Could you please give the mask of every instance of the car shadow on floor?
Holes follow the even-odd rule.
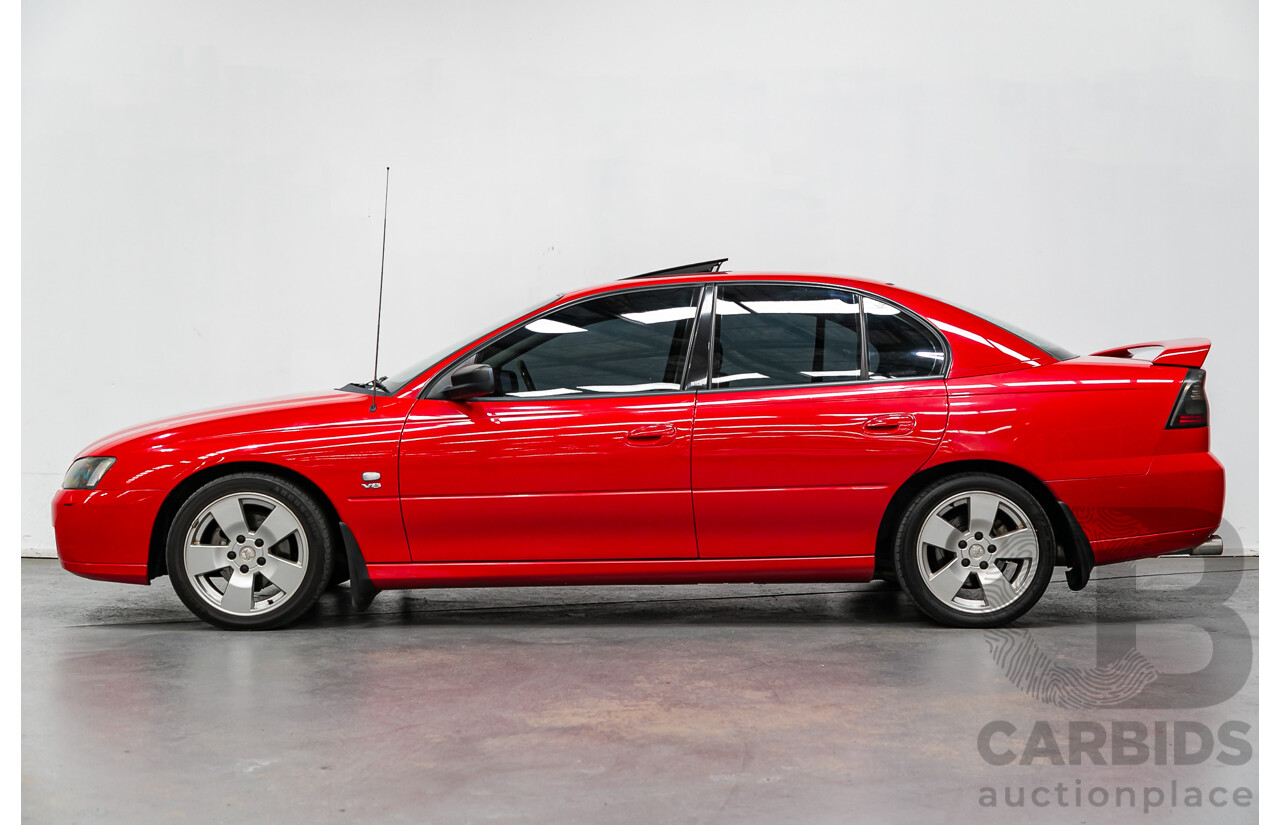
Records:
[[[309,613],[288,629],[295,632],[319,629],[444,626],[503,627],[693,625],[704,626],[857,625],[944,628],[923,615],[897,586],[886,581],[861,584],[824,584],[762,587],[758,592],[743,592],[742,586],[686,585],[663,587],[506,588],[385,591],[363,612],[354,611],[345,584],[325,592]],[[1240,581],[1239,574],[1204,575],[1197,587],[1134,591],[1112,582],[1094,582],[1084,592],[1071,592],[1063,581],[1054,581],[1036,608],[1015,623],[1016,627],[1069,627],[1125,622],[1184,622],[1196,619],[1231,597]],[[212,630],[176,604],[139,609],[119,604],[90,609],[81,626],[124,627],[181,624]]]
[[[325,594],[312,612],[296,627],[424,625],[506,626],[598,625],[602,626],[666,624],[745,625],[845,624],[851,622],[922,624],[928,621],[897,587],[882,582],[862,585],[820,585],[783,592],[755,593],[717,592],[714,587],[700,588],[698,593],[627,596],[625,589],[611,588],[609,594],[567,593],[563,589],[548,595],[525,590],[491,591],[479,594],[457,591],[393,591],[381,593],[369,609],[358,613],[351,607],[345,587]]]
[[[345,584],[323,593],[314,608],[286,630],[452,625],[462,626],[649,625],[773,625],[866,623],[881,624],[926,624],[930,623],[894,584],[876,582],[864,584],[812,584],[755,592],[709,586],[642,587],[632,591],[626,587],[399,590],[381,592],[365,612],[353,609]],[[152,628],[166,624],[189,624],[195,627],[214,629],[194,617],[174,598],[161,605],[142,606],[119,604],[92,607],[76,626],[117,628],[133,625]]]
[[[810,588],[756,594],[718,593],[714,587],[701,587],[698,592],[628,598],[615,587],[604,597],[560,591],[547,598],[521,596],[519,591],[489,591],[479,596],[452,590],[442,599],[439,591],[393,591],[381,593],[365,613],[352,610],[345,587],[329,592],[297,627],[419,625],[505,626],[669,624],[710,625],[741,625],[850,624],[936,627],[896,585],[885,582],[854,585],[816,585]],[[1071,592],[1063,582],[1054,582],[1038,605],[1015,624],[1022,627],[1095,625],[1100,623],[1183,622],[1205,615],[1206,605],[1225,603],[1235,590],[1238,578],[1207,576],[1196,590],[1143,591],[1119,603],[1109,598],[1113,585],[1093,585],[1093,591]]]

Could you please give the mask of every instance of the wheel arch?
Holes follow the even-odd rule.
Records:
[[[894,574],[893,550],[894,534],[908,505],[923,488],[943,478],[970,472],[982,472],[1001,476],[1020,485],[1036,498],[1049,518],[1057,547],[1055,566],[1065,565],[1079,569],[1084,565],[1091,569],[1093,565],[1092,551],[1066,505],[1058,500],[1045,483],[1032,473],[1016,465],[1001,461],[982,459],[968,459],[945,462],[919,471],[905,482],[892,497],[881,520],[876,536],[874,578],[892,578]]]
[[[169,531],[174,517],[185,501],[198,489],[208,483],[222,477],[244,472],[252,472],[272,476],[296,485],[312,496],[324,512],[335,534],[338,529],[339,517],[335,506],[319,486],[301,473],[285,466],[268,462],[248,461],[233,461],[200,469],[183,479],[167,494],[158,511],[152,526],[149,544],[147,567],[148,580],[168,574],[165,547]]]

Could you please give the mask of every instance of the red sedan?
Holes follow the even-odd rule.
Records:
[[[1153,342],[1080,357],[994,319],[886,283],[831,276],[719,272],[717,260],[573,292],[383,380],[310,395],[191,414],[127,430],[88,446],[72,465],[52,506],[60,562],[81,577],[142,584],[167,574],[184,603],[198,616],[223,628],[278,628],[308,612],[326,585],[348,579],[358,609],[381,589],[513,585],[897,580],[924,613],[950,625],[985,627],[1009,623],[1035,605],[1059,564],[1073,589],[1084,587],[1094,566],[1193,548],[1211,537],[1221,520],[1225,475],[1209,449],[1204,339]]]

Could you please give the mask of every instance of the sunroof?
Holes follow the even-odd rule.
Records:
[[[627,277],[622,280],[687,274],[710,273],[719,271],[721,265],[727,262],[728,258],[711,260],[678,266]]]

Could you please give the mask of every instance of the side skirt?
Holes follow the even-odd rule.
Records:
[[[874,567],[874,555],[853,557],[806,557],[727,559],[671,559],[649,560],[464,562],[392,564],[373,564],[367,566],[367,575],[375,589],[402,589],[460,587],[655,584],[836,582],[865,582],[871,580]],[[357,567],[352,564],[353,602]]]

